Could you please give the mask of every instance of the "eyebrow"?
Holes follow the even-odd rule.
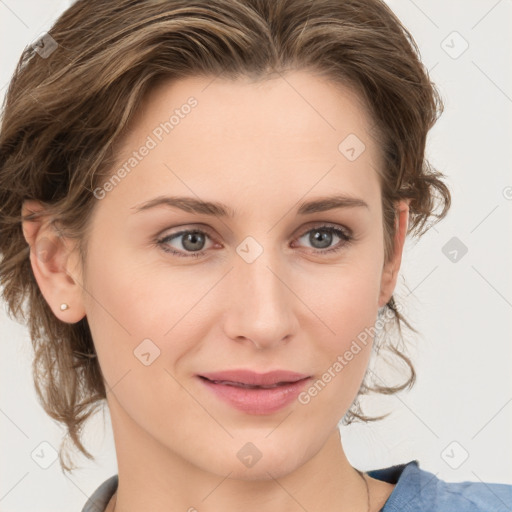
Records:
[[[158,196],[141,204],[131,207],[136,213],[160,206],[171,207],[177,208],[190,213],[210,215],[220,217],[224,217],[235,218],[235,211],[228,206],[222,203],[213,201],[205,201],[190,197],[184,196]],[[300,203],[296,213],[302,215],[342,208],[346,208],[363,207],[369,209],[368,205],[363,199],[341,194],[327,196]]]

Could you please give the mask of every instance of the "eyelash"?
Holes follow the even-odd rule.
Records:
[[[333,233],[343,240],[341,244],[325,250],[314,250],[313,254],[319,254],[336,253],[347,247],[352,242],[354,238],[352,235],[338,227],[325,224],[311,228],[301,234],[297,239],[301,238],[305,235],[313,231],[325,231],[331,233]],[[172,240],[186,234],[193,233],[203,234],[210,238],[212,238],[207,232],[199,229],[192,229],[190,230],[185,230],[157,239],[155,244],[158,246],[164,251],[179,257],[191,257],[195,258],[204,257],[205,250],[190,252],[185,254],[181,251],[177,251],[168,247],[167,243]]]

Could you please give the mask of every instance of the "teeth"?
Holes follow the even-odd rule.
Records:
[[[254,385],[229,381],[225,381],[213,380],[214,383],[219,384],[230,385],[230,386],[247,388],[252,389],[269,389],[277,387],[285,383],[277,383],[273,385],[264,386]]]

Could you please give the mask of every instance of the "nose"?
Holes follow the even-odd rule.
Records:
[[[228,277],[230,294],[226,306],[224,330],[228,338],[241,342],[252,344],[260,350],[278,347],[288,341],[297,330],[297,321],[294,311],[294,304],[297,300],[289,287],[287,276],[278,254],[264,251],[255,261],[250,263],[237,255],[233,269]]]

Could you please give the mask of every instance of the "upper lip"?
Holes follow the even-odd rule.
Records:
[[[265,386],[272,385],[283,382],[295,382],[309,377],[309,375],[285,370],[276,370],[264,373],[257,373],[251,370],[239,369],[231,370],[215,372],[202,373],[198,375],[212,381],[226,381],[239,383],[258,386]]]

